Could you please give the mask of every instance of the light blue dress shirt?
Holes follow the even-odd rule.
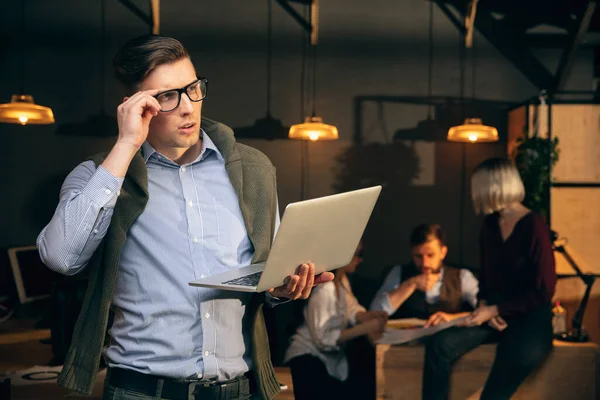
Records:
[[[397,288],[401,282],[401,278],[402,266],[398,265],[393,267],[387,276],[383,284],[373,299],[370,308],[372,310],[382,310],[391,315],[395,313],[399,307],[396,308],[392,307],[388,293]],[[478,281],[472,273],[466,269],[460,269],[460,275],[462,296],[462,300],[475,308],[477,304]],[[426,301],[429,304],[435,304],[439,299],[441,292],[442,281],[444,274],[445,268],[442,268],[439,279],[430,290],[425,293]]]
[[[227,380],[244,373],[251,367],[250,343],[251,319],[246,310],[253,294],[188,286],[190,281],[247,265],[252,261],[254,250],[247,234],[237,198],[224,167],[224,159],[208,136],[203,134],[202,150],[196,161],[180,166],[157,152],[146,141],[141,148],[147,166],[149,198],[146,208],[130,229],[121,257],[112,305],[115,316],[105,354],[110,366],[131,369],[144,373],[177,378],[199,377],[209,379]],[[61,190],[60,203],[52,220],[39,235],[37,242],[43,260],[52,270],[70,275],[84,268],[107,231],[123,180],[114,177],[101,166],[96,169],[92,161],[86,161],[75,168],[67,178]],[[280,223],[277,214],[276,229]]]

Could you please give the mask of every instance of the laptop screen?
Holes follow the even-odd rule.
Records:
[[[36,246],[26,246],[24,247],[16,247],[8,249],[10,263],[20,303],[27,303],[49,297],[52,290],[52,284],[56,279],[58,274],[52,271],[44,265],[40,257]]]

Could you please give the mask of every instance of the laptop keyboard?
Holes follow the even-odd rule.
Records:
[[[230,280],[223,282],[222,283],[222,284],[226,284],[244,286],[257,286],[258,284],[263,271],[260,271],[255,273],[241,277]]]

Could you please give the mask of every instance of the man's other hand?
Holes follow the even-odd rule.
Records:
[[[440,275],[439,273],[430,273],[428,274],[422,274],[417,276],[413,278],[416,285],[416,289],[421,291],[426,292],[432,289],[434,285],[439,281]]]
[[[430,317],[424,326],[425,328],[437,326],[439,324],[445,322],[450,321],[454,319],[452,315],[448,313],[442,312],[437,312],[430,316]]]

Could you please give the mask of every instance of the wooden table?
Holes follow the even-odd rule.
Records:
[[[599,381],[599,365],[600,359],[598,346],[593,343],[574,344],[555,341],[555,347],[544,364],[525,381],[513,398],[517,400],[564,400],[568,399],[593,400],[600,398]],[[377,400],[390,399],[421,399],[423,361],[425,348],[421,345],[403,345],[399,346],[377,345],[376,354]],[[489,344],[481,346],[462,357],[455,365],[451,379],[451,400],[477,399],[488,375],[495,355],[495,345]]]

